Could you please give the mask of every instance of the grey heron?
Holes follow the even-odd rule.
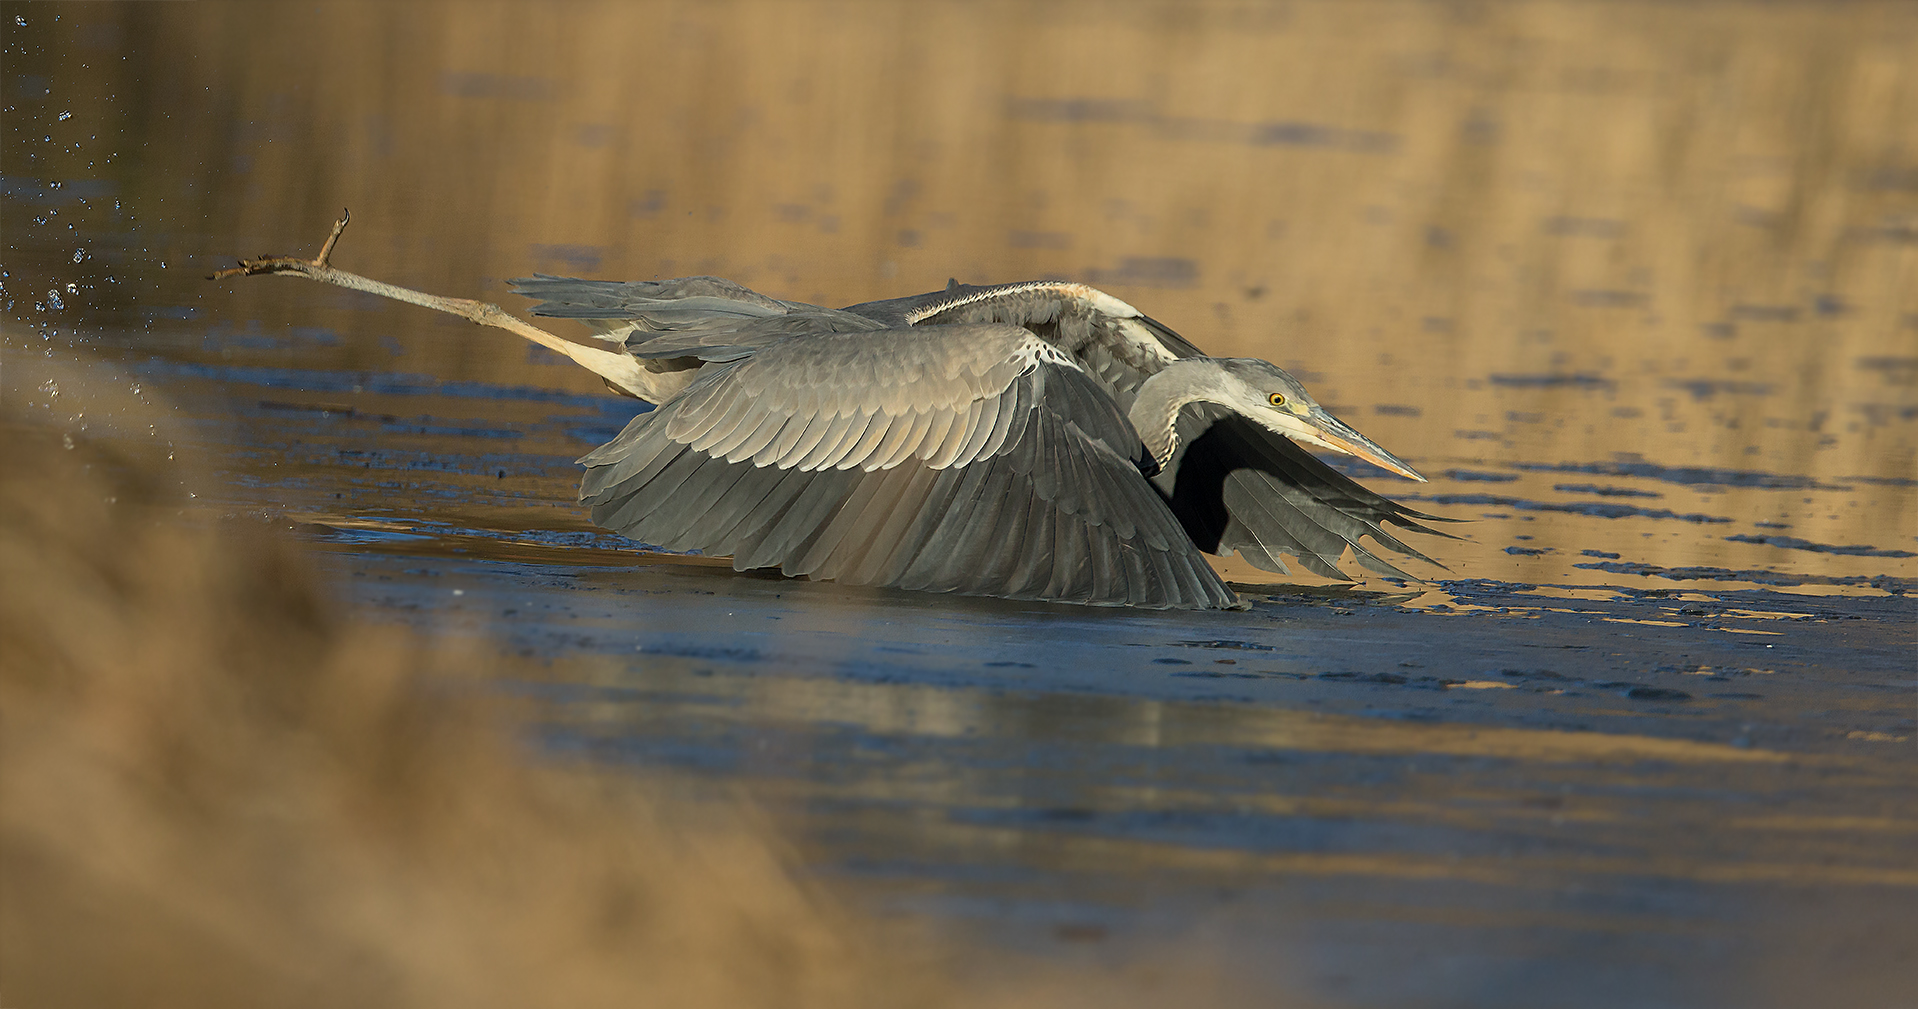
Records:
[[[1361,540],[1431,563],[1393,529],[1444,535],[1420,522],[1433,519],[1368,490],[1301,447],[1301,442],[1349,454],[1412,480],[1424,480],[1414,469],[1324,410],[1292,375],[1264,360],[1214,358],[1123,301],[1084,285],[1046,281],[978,287],[952,282],[944,291],[835,309],[770,298],[718,277],[618,283],[538,275],[513,281],[514,292],[539,300],[533,315],[581,320],[642,365],[620,384],[657,406],[585,457],[581,496],[596,523],[659,548],[732,557],[736,570],[777,567],[786,574],[847,583],[1022,599],[1165,608],[1229,608],[1238,600],[1202,555],[1236,553],[1261,569],[1286,574],[1285,553],[1316,575],[1350,580],[1337,566],[1346,548],[1368,570],[1409,578]]]

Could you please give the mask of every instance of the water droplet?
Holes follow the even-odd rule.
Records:
[[[63,445],[65,449],[70,450],[75,449],[75,443],[71,435],[72,434],[63,434]]]
[[[16,15],[14,21],[17,26],[25,27],[27,26],[27,22],[23,16]]]
[[[166,264],[164,261],[160,261],[159,268],[166,269]]]
[[[57,116],[57,121],[63,121],[71,118],[71,111],[64,111]]]
[[[84,249],[76,249],[72,258],[72,262],[76,264],[82,262],[85,257]]]
[[[63,189],[63,182],[56,180],[49,183],[49,188],[55,190]]]
[[[54,289],[50,289],[47,293],[47,299],[48,303],[52,309],[57,310],[63,309],[64,305],[59,296],[59,292]]]
[[[80,292],[79,291],[77,283],[71,282],[66,285],[66,289],[69,294],[76,295]]]

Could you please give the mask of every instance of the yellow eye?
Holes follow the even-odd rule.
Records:
[[[1286,405],[1287,400],[1284,394],[1275,392],[1268,395],[1268,400],[1271,406],[1276,407],[1282,407]]]

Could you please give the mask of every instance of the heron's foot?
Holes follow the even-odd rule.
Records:
[[[328,269],[330,256],[350,219],[350,209],[343,208],[342,215],[334,224],[332,230],[317,256],[310,260],[289,256],[264,255],[256,259],[242,259],[237,267],[220,270],[208,276],[209,281],[234,277],[289,272],[310,274],[314,271]]]

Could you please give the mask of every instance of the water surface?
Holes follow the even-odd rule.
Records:
[[[1791,1003],[1841,961],[1860,995],[1913,983],[1912,589],[1918,576],[1918,71],[1918,17],[1901,5],[1602,5],[778,5],[6,6],[4,395],[76,433],[105,431],[41,364],[77,365],[167,407],[170,439],[212,469],[181,477],[213,509],[272,517],[321,551],[341,593],[369,618],[485,637],[535,664],[512,688],[543,704],[527,735],[548,755],[682,771],[720,791],[745,782],[800,823],[808,864],[890,913],[929,916],[1062,958],[1119,958],[1173,936],[1207,935],[1236,967],[1328,1005]],[[400,284],[512,304],[501,279],[541,271],[626,279],[720,273],[777,296],[841,305],[966,282],[1066,277],[1099,284],[1216,353],[1261,355],[1294,370],[1336,412],[1433,478],[1418,486],[1354,463],[1352,474],[1417,508],[1467,520],[1410,582],[1271,578],[1227,563],[1253,607],[1244,613],[1154,614],[972,600],[795,582],[645,551],[585,521],[573,462],[639,410],[556,356],[460,321],[296,280],[204,281],[235,255],[314,250],[341,205],[355,212],[335,265]]]

